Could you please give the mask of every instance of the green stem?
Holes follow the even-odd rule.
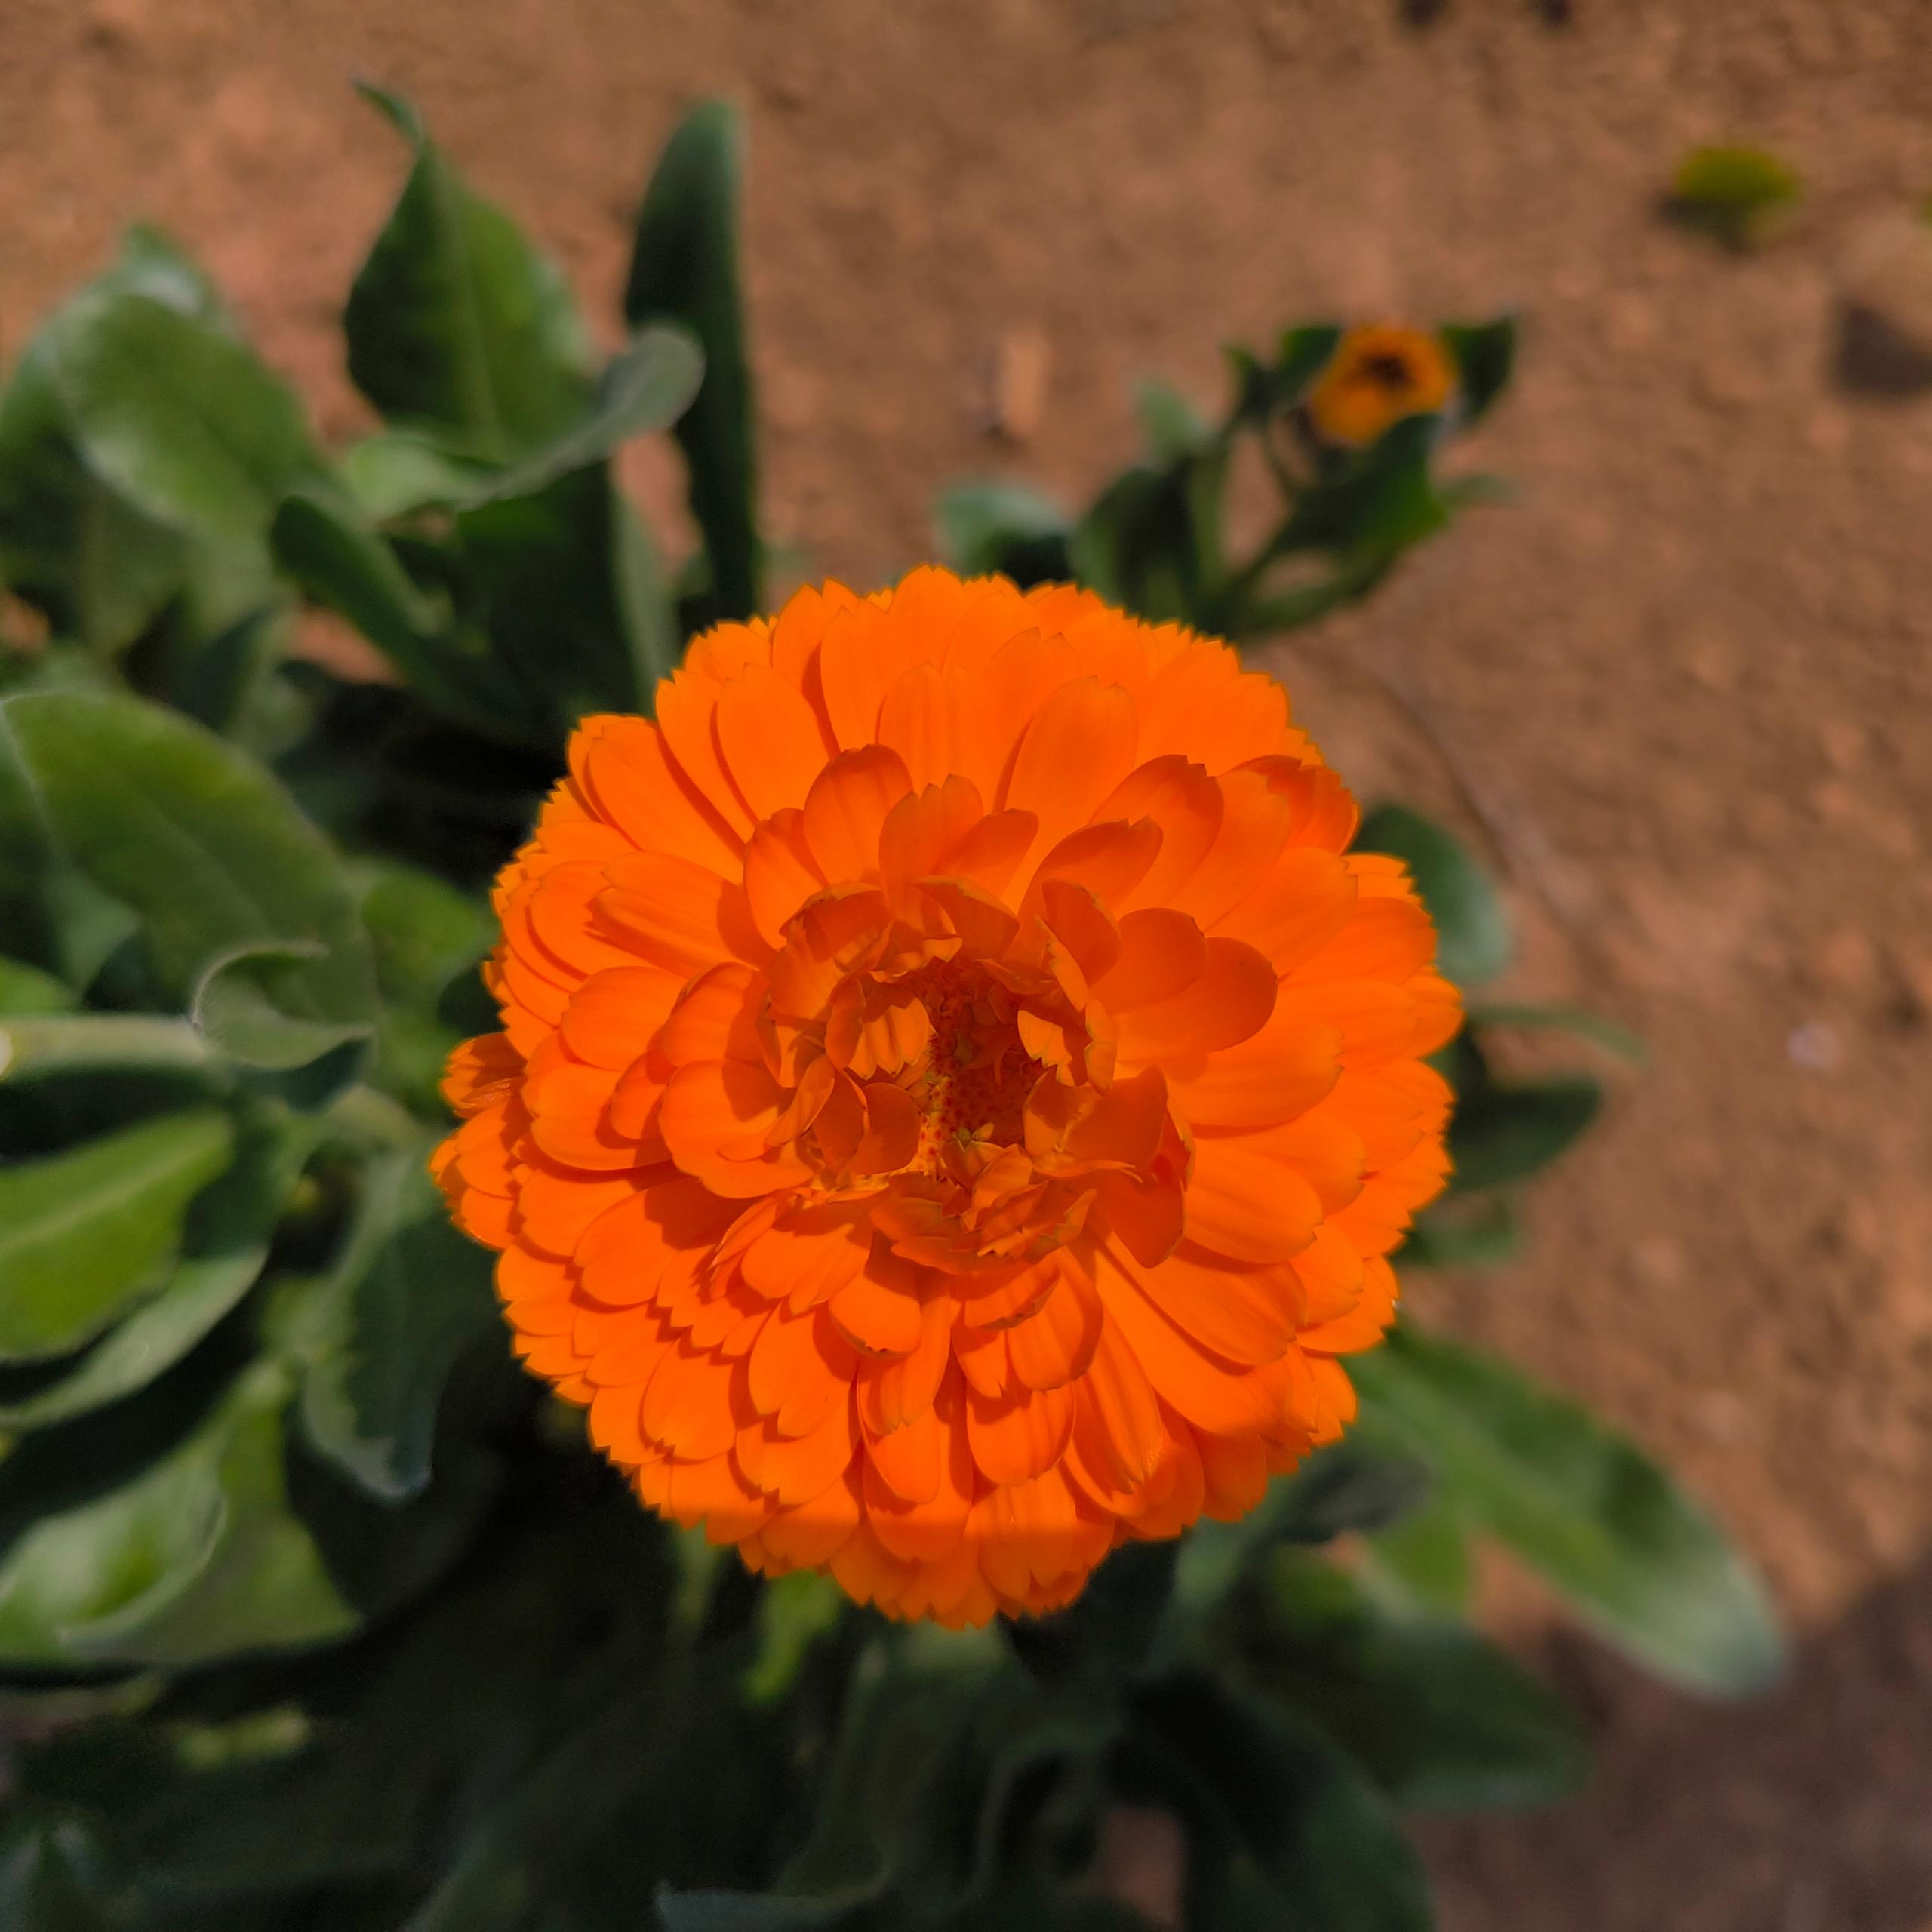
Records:
[[[76,1072],[107,1069],[223,1073],[218,1057],[205,1036],[189,1020],[152,1015],[94,1014],[23,1017],[0,1022],[0,1084]]]

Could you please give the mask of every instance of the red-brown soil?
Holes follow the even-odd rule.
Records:
[[[1647,1035],[1655,1066],[1621,1084],[1609,1126],[1535,1198],[1531,1258],[1501,1275],[1414,1296],[1603,1407],[1675,1461],[1758,1552],[1801,1636],[1792,1682],[1757,1709],[1717,1712],[1648,1687],[1577,1639],[1526,1634],[1590,1705],[1604,1747],[1593,1792],[1562,1815],[1447,1829],[1433,1835],[1451,1932],[1923,1932],[1932,1925],[1932,399],[1847,392],[1834,360],[1841,285],[1872,229],[1932,190],[1932,6],[1912,0],[826,0],[808,9],[762,0],[0,0],[0,354],[142,214],[191,242],[335,435],[360,420],[339,361],[337,305],[398,179],[401,152],[347,85],[366,73],[411,90],[457,156],[561,256],[600,314],[611,312],[642,171],[682,100],[721,89],[749,110],[751,286],[767,414],[770,517],[826,568],[872,582],[928,550],[927,503],[943,478],[1007,466],[1077,492],[1127,454],[1130,378],[1158,369],[1211,396],[1220,342],[1332,310],[1436,315],[1521,304],[1530,328],[1520,386],[1480,451],[1525,486],[1524,506],[1468,519],[1364,612],[1284,652],[1280,665],[1338,764],[1379,786],[1446,801],[1445,750],[1501,832],[1527,947],[1511,993],[1586,998]],[[1660,222],[1658,190],[1688,147],[1727,138],[1771,146],[1807,180],[1803,214],[1764,253],[1734,258]],[[1051,354],[1036,435],[1017,452],[988,438],[993,371]],[[1426,735],[1378,697],[1365,658],[1426,715]]]

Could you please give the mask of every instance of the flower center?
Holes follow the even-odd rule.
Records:
[[[919,1110],[919,1140],[911,1169],[928,1175],[956,1174],[960,1158],[976,1145],[1004,1147],[1022,1140],[1025,1105],[1044,1069],[1022,1044],[1018,1024],[1018,1001],[1010,990],[977,966],[942,962],[927,965],[901,983],[919,1000],[931,1021],[931,1037],[906,1083]]]

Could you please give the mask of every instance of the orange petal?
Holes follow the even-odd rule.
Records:
[[[1241,942],[1217,936],[1206,940],[1204,967],[1198,977],[1184,992],[1161,1002],[1118,1015],[1118,1051],[1123,1063],[1164,1061],[1234,1047],[1260,1032],[1274,1011],[1278,993],[1276,975],[1265,955]]]
[[[800,1313],[782,1308],[774,1310],[749,1353],[748,1389],[757,1411],[773,1419],[780,1435],[800,1437],[817,1429],[850,1386],[860,1359],[825,1310],[814,1308]]]
[[[715,727],[717,741],[731,780],[756,818],[764,818],[783,808],[801,806],[833,749],[821,731],[817,715],[795,688],[770,669],[754,665],[724,685],[718,700]]]
[[[718,679],[688,664],[660,683],[654,698],[657,724],[678,772],[732,834],[741,839],[749,834],[755,819],[726,774],[716,733],[716,715],[721,688]]]
[[[762,1050],[758,1023],[767,990],[763,977],[746,965],[734,961],[713,968],[696,977],[684,989],[658,1035],[657,1048],[672,1068],[702,1060],[762,1061]]]
[[[1278,975],[1288,974],[1318,958],[1349,923],[1355,908],[1356,884],[1345,862],[1335,854],[1308,847],[1292,845],[1282,851],[1263,877],[1230,906],[1214,928],[1221,935],[1246,941],[1267,955]]]
[[[1122,905],[1157,907],[1167,905],[1193,875],[1218,835],[1223,810],[1221,789],[1202,765],[1178,755],[1168,755],[1140,764],[1094,811],[1095,820],[1152,819],[1163,834],[1158,857],[1147,874],[1127,894]]]
[[[1001,804],[1034,812],[1040,820],[1033,850],[1042,853],[1088,820],[1096,807],[1134,766],[1140,731],[1137,706],[1127,690],[1087,676],[1063,684],[1046,699],[1021,741]]]
[[[1025,1483],[1052,1468],[1064,1451],[1072,1428],[1075,1404],[1071,1388],[1062,1387],[1041,1392],[1029,1389],[1015,1382],[998,1398],[989,1399],[969,1389],[966,1402],[967,1431],[974,1462],[989,1481],[998,1485]]]
[[[1232,1363],[1254,1367],[1278,1361],[1294,1341],[1303,1315],[1303,1299],[1293,1275],[1233,1261],[1184,1241],[1169,1259],[1154,1268],[1143,1268],[1129,1257],[1121,1257],[1122,1268],[1155,1308],[1197,1343]]]
[[[1190,1423],[1220,1434],[1264,1429],[1279,1421],[1284,1411],[1281,1379],[1269,1367],[1238,1367],[1215,1357],[1160,1311],[1121,1264],[1103,1249],[1096,1257],[1096,1284],[1108,1313],[1155,1391]]]
[[[904,761],[887,745],[872,745],[841,753],[814,779],[804,804],[804,829],[820,870],[827,881],[848,881],[878,876],[881,832],[890,813],[912,789]]]
[[[1006,1331],[1009,1358],[1019,1383],[1037,1392],[1058,1388],[1084,1375],[1092,1361],[1105,1318],[1094,1288],[1076,1269],[1065,1269],[1060,1284],[1035,1314]]]
[[[1265,1263],[1283,1262],[1309,1246],[1322,1218],[1322,1204],[1307,1180],[1249,1137],[1202,1136],[1198,1140],[1184,1198],[1187,1238],[1220,1254],[1247,1262]]]
[[[1291,1120],[1321,1100],[1334,1088],[1340,1072],[1341,1035],[1334,1026],[1307,1024],[1293,1009],[1278,1001],[1275,1013],[1261,1031],[1232,1048],[1209,1055],[1201,1069],[1176,1069],[1170,1075],[1176,1109],[1191,1123],[1210,1127],[1260,1127]]]
[[[826,1306],[838,1327],[855,1347],[870,1355],[908,1355],[919,1346],[923,1333],[921,1300],[909,1282],[912,1271],[883,1263],[875,1257],[862,1273],[832,1296]]]
[[[760,937],[774,949],[783,943],[784,928],[812,896],[824,889],[827,881],[818,869],[805,834],[802,811],[783,811],[758,824],[744,849],[743,883],[749,915]]]
[[[571,743],[572,771],[601,816],[621,829],[638,848],[668,851],[730,877],[737,870],[737,842],[722,817],[675,765],[657,726],[640,717],[610,715],[586,718]]]
[[[667,1017],[684,983],[678,975],[656,965],[632,964],[601,971],[584,982],[571,997],[560,1027],[565,1042],[577,1058],[596,1066],[621,1071],[639,1057]]]
[[[686,977],[733,957],[734,949],[725,937],[728,900],[734,895],[742,903],[744,894],[706,868],[662,852],[644,852],[610,868],[610,884],[598,897],[598,908],[651,959],[671,972]]]

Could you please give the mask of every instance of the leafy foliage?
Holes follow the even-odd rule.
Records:
[[[424,1161],[445,1124],[436,1078],[451,1046],[490,1023],[475,969],[491,936],[481,888],[516,844],[586,710],[645,708],[694,625],[758,608],[765,558],[737,226],[741,133],[728,108],[702,104],[674,131],[643,199],[620,351],[601,365],[565,280],[506,214],[472,190],[406,102],[368,91],[410,146],[409,173],[349,298],[348,366],[384,426],[346,451],[325,451],[198,268],[149,229],[32,338],[0,397],[0,584],[45,617],[52,641],[0,663],[0,1666],[23,1721],[0,1827],[0,1921],[34,1932],[586,1932],[774,1928],[1145,1927],[1106,1879],[1109,1831],[1152,1807],[1174,1823],[1187,1924],[1411,1932],[1430,1918],[1403,1810],[1547,1802],[1576,1785],[1583,1743],[1560,1702],[1462,1620],[1475,1538],[1506,1545],[1613,1642],[1675,1682],[1724,1692],[1761,1682],[1777,1647],[1761,1594],[1704,1515],[1635,1448],[1503,1365],[1407,1328],[1361,1366],[1359,1426],[1274,1488],[1247,1520],[1119,1552],[1060,1617],[967,1638],[883,1626],[813,1575],[764,1583],[648,1516],[509,1358],[482,1254],[451,1232]],[[1361,597],[1481,488],[1438,461],[1506,389],[1516,340],[1509,318],[1442,330],[1460,383],[1453,405],[1346,451],[1311,437],[1303,406],[1340,334],[1324,321],[1230,358],[1232,400],[1216,421],[1158,383],[1138,398],[1148,451],[1075,518],[1017,483],[964,485],[940,506],[944,547],[968,567],[1084,580],[1143,614],[1254,638]],[[1573,1010],[1491,1004],[1451,1051],[1460,1192],[1417,1228],[1406,1260],[1463,1266],[1514,1245],[1518,1185],[1568,1148],[1599,1106],[1595,1081],[1497,1072],[1509,1033],[1552,1029],[1623,1052],[1628,1037]],[[1438,922],[1444,968],[1471,986],[1506,969],[1511,928],[1484,871],[1444,828],[1395,805],[1367,820],[1362,843],[1406,862]],[[669,428],[683,449],[702,552],[675,579],[611,473],[623,441]],[[1229,553],[1224,500],[1241,445],[1260,452],[1281,513],[1251,553]],[[393,681],[354,682],[289,647],[325,611],[375,648]]]

